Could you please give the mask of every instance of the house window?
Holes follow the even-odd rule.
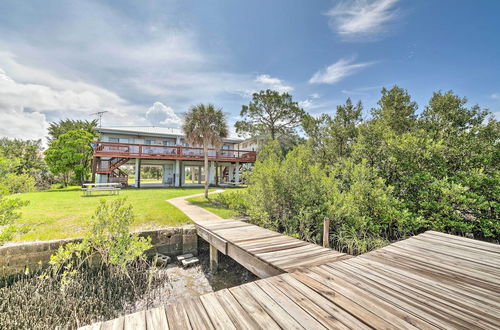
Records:
[[[173,140],[165,140],[164,142],[163,140],[163,145],[167,146],[171,146],[175,145],[175,141]]]
[[[121,143],[129,143],[129,139],[125,138],[120,138],[119,141]]]
[[[119,138],[111,138],[110,136],[109,141],[109,142],[118,143],[119,142]]]
[[[151,145],[155,142],[153,140],[145,140],[145,144]]]

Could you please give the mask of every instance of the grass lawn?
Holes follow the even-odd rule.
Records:
[[[83,197],[80,188],[51,190],[21,194],[14,196],[30,202],[28,206],[21,208],[22,217],[19,222],[30,226],[31,230],[15,238],[16,241],[35,240],[46,240],[77,237],[82,235],[86,230],[90,217],[94,212],[100,200],[110,200],[120,198],[126,198],[128,202],[132,204],[135,217],[135,221],[131,229],[149,229],[168,226],[177,226],[191,222],[186,215],[165,200],[173,198],[204,192],[202,188],[191,188],[123,189],[118,196],[103,196]]]
[[[197,197],[193,197],[186,200],[190,202],[195,205],[203,208],[225,219],[238,217],[240,215],[236,211],[219,205],[215,205],[203,196],[199,196]],[[237,190],[242,188],[232,188],[225,191]]]
[[[160,179],[142,179],[141,177],[141,183],[162,183],[162,180]],[[128,180],[128,184],[131,185],[135,184],[135,178],[133,177],[129,177]]]

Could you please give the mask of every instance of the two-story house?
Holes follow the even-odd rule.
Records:
[[[140,168],[144,165],[154,165],[162,167],[162,185],[180,187],[186,184],[186,173],[196,173],[197,183],[201,184],[206,177],[210,184],[240,184],[240,169],[242,165],[255,162],[256,152],[252,150],[253,144],[249,144],[247,148],[242,148],[243,140],[230,138],[224,139],[222,147],[217,150],[210,147],[209,154],[209,170],[206,176],[204,172],[204,156],[202,147],[189,145],[181,129],[161,127],[104,127],[99,129],[100,137],[93,145],[94,149],[92,168],[93,180],[98,183],[117,182],[127,184],[129,175],[119,168],[126,165],[134,166],[135,186],[140,188],[141,184]]]

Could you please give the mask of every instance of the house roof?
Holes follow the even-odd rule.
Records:
[[[99,128],[99,132],[104,133],[109,133],[129,135],[156,136],[154,137],[177,136],[184,136],[182,129],[178,128],[169,127],[147,126],[109,126]],[[231,136],[223,140],[225,141],[238,143],[244,140]]]

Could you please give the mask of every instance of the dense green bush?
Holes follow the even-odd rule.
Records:
[[[400,201],[392,195],[393,189],[385,185],[384,181],[364,162],[356,164],[346,159],[326,169],[319,166],[310,149],[305,146],[299,146],[282,158],[277,143],[269,143],[262,152],[262,155],[249,176],[249,187],[244,191],[224,193],[214,197],[218,202],[248,215],[253,223],[306,240],[319,243],[321,238],[324,217],[331,218],[331,240],[336,248],[356,255],[384,245],[391,241],[407,236],[416,230],[415,221],[405,209]]]
[[[251,172],[247,174],[248,188],[245,192],[239,192],[237,197],[232,195],[220,196],[220,202],[249,216],[251,222],[313,242],[319,242],[324,216],[331,219],[330,237],[333,246],[343,251],[356,254],[365,252],[403,238],[429,229],[498,242],[500,238],[500,123],[487,111],[476,106],[466,107],[467,100],[448,92],[435,92],[421,115],[416,114],[417,106],[406,90],[396,87],[383,89],[378,108],[372,110],[372,117],[366,121],[361,119],[362,103],[354,105],[349,98],[345,105],[338,106],[335,117],[324,114],[317,118],[307,114],[304,118],[303,128],[309,139],[286,154],[274,140],[259,150],[258,159]]]
[[[213,204],[217,206],[222,206],[234,210],[243,215],[245,215],[247,211],[248,207],[247,199],[245,190],[227,190],[222,193],[214,194],[208,196],[210,197],[209,201]]]
[[[0,179],[0,190],[6,193],[14,194],[21,193],[30,192],[36,190],[35,183],[36,185],[35,179],[31,175],[27,174],[20,174],[10,173]]]
[[[0,245],[12,239],[15,234],[22,229],[15,223],[20,217],[19,209],[25,206],[30,202],[26,201],[23,201],[17,198],[7,198],[0,190]]]
[[[256,164],[248,178],[249,184],[247,191],[248,197],[248,213],[252,221],[265,227],[308,240],[315,241],[319,240],[321,222],[326,213],[326,197],[323,181],[324,176],[323,172],[313,161],[313,156],[308,148],[299,145],[284,158],[282,157],[277,143],[270,143],[262,153],[262,157]]]
[[[126,272],[127,265],[139,259],[145,260],[144,252],[148,249],[152,247],[150,243],[151,239],[140,237],[136,234],[130,234],[129,227],[133,223],[134,217],[131,205],[125,205],[125,199],[118,199],[107,202],[101,201],[95,213],[90,220],[90,227],[88,231],[81,242],[75,243],[69,243],[59,247],[58,251],[50,258],[51,271],[56,274],[62,273],[63,276],[75,274],[83,266],[90,266],[94,265],[96,261],[104,267],[114,270],[116,272]]]
[[[41,140],[25,140],[4,138],[0,138],[0,178],[4,178],[4,176],[8,174],[12,176],[17,175],[21,178],[29,180],[29,189],[11,189],[12,193],[31,191],[33,188],[32,183],[39,189],[45,189],[49,187],[52,182],[52,176],[43,158]],[[20,180],[13,176],[13,180]]]

